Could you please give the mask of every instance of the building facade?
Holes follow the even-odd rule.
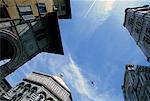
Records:
[[[42,52],[45,52],[59,54],[63,55],[64,54],[62,45],[58,19],[70,19],[71,15],[70,0],[0,0],[0,46],[1,44],[0,53],[0,61],[6,59],[11,59],[5,64],[0,66],[0,80],[4,78],[8,75],[13,72],[25,63],[30,60],[38,54]]]
[[[147,62],[148,60],[150,63],[150,7],[149,5],[145,5],[145,6],[133,8],[127,8],[125,11],[125,16],[124,27],[128,28],[127,29],[130,33],[130,34],[133,38],[137,44],[143,52],[147,58]]]
[[[41,14],[45,14],[49,12],[57,12],[58,17],[61,19],[67,19],[71,18],[71,11],[70,4],[70,0],[0,0],[1,16],[7,18],[5,17],[10,17],[12,19],[18,19],[22,17],[22,15],[29,15],[28,18],[32,13],[33,15],[34,16],[39,16]]]
[[[124,96],[124,101],[150,101],[150,67],[148,66],[142,66],[136,65],[138,66],[130,65],[126,65],[126,70],[124,76],[124,82],[122,88]]]
[[[0,101],[72,101],[71,93],[70,90],[64,82],[60,76],[47,75],[35,72],[34,72],[25,79],[23,79],[21,83],[20,83],[15,87],[11,89],[4,95],[3,94],[0,98],[2,99]]]
[[[59,54],[63,55],[63,48],[60,34],[59,25],[56,12],[51,12],[39,18],[35,18],[33,22],[30,20],[24,21],[26,20],[5,20],[4,22],[0,23],[1,25],[5,25],[0,29],[0,42],[1,46],[0,53],[0,60],[9,59],[11,60],[7,62],[7,63],[1,66],[0,67],[0,79],[2,79],[8,75],[13,72],[25,63],[34,57],[38,54],[42,52],[52,53]]]
[[[5,94],[5,93],[11,89],[11,85],[8,83],[6,79],[2,79],[0,82],[0,96]]]

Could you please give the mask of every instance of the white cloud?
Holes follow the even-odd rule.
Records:
[[[72,58],[70,54],[69,56],[69,61],[70,61],[68,65],[68,68],[70,68],[68,72],[64,72],[65,74],[66,75],[70,77],[71,75],[72,77],[72,79],[71,80],[73,84],[77,91],[81,94],[84,101],[106,101],[106,97],[105,99],[106,96],[102,96],[96,93],[90,86],[87,79],[85,78],[79,68],[75,62]]]
[[[92,3],[84,16],[85,19],[95,4],[97,0],[94,0]]]
[[[79,24],[75,26],[77,29],[80,28],[80,31],[79,30],[78,33],[80,32],[80,34],[81,36],[81,34],[85,36],[83,38],[86,40],[92,37],[96,29],[98,29],[109,17],[114,6],[114,4],[116,0],[105,1],[97,0],[91,0],[89,6],[87,5],[89,7],[83,9],[87,9],[82,12],[83,13],[82,15],[78,17],[78,20],[80,24]]]
[[[87,10],[85,17],[86,15],[86,20],[91,23],[93,27],[98,27],[105,22],[110,15],[110,13],[113,8],[114,4],[116,0],[106,1],[101,2],[97,0],[95,0],[91,6],[89,7],[88,12]]]
[[[53,59],[48,59],[49,63],[48,63],[50,68],[53,72],[53,74],[63,73],[64,77],[68,82],[69,80],[70,85],[76,89],[76,90],[79,94],[83,101],[111,101],[109,100],[113,101],[110,96],[110,91],[111,93],[112,89],[106,89],[106,91],[104,92],[97,91],[97,87],[95,87],[91,86],[90,81],[85,75],[83,75],[81,68],[82,67],[79,67],[73,59],[70,53],[68,53],[68,55],[63,56],[65,57],[61,57],[58,59],[57,57],[53,57]],[[101,83],[97,85],[97,86],[101,87],[98,85],[105,85],[102,81],[98,83]],[[94,76],[95,78],[99,78],[95,75]],[[117,101],[116,98],[115,101]]]

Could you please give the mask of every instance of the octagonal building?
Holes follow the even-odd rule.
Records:
[[[70,90],[64,82],[60,76],[48,75],[40,73],[34,72],[31,74],[26,78],[22,80],[22,82],[17,85],[5,94],[1,96],[1,100],[0,101],[72,101],[71,92]]]

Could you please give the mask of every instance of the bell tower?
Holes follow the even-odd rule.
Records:
[[[60,32],[58,20],[65,19],[71,19],[71,15],[70,0],[62,0],[56,1],[58,0],[24,0],[26,1],[20,0],[0,0],[0,82],[4,81],[6,76],[7,76],[13,72],[28,61],[34,57],[38,54],[42,52],[52,53],[57,54],[64,55]],[[8,60],[7,63],[1,64],[4,60]],[[0,86],[6,93],[6,90],[0,85]]]
[[[0,31],[0,43],[1,41],[0,59],[9,59],[11,60],[7,63],[1,66],[0,71],[1,78],[5,77],[6,76],[14,71],[19,67],[28,61],[41,52],[46,52],[50,53],[61,54],[63,55],[63,50],[61,40],[59,27],[57,18],[57,14],[54,12],[50,13],[49,13],[39,19],[39,18],[34,19],[34,21],[28,20],[27,21],[23,20],[5,20],[3,23],[3,28]],[[7,28],[8,29],[4,28],[5,25]]]

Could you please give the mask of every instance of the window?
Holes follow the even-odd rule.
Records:
[[[5,90],[7,89],[7,88],[5,84],[2,88]]]
[[[53,98],[49,98],[45,101],[54,101]]]
[[[24,86],[22,93],[25,93],[29,91],[31,87],[31,86],[32,85],[28,84]]]
[[[150,81],[150,75],[148,73],[148,77]]]
[[[19,83],[19,85],[24,85],[24,82],[20,82],[22,83]]]
[[[38,3],[38,9],[40,14],[45,13],[47,12],[46,7],[44,3]]]
[[[42,94],[40,94],[37,101],[44,101],[45,99],[44,95]]]
[[[14,94],[16,91],[17,90],[13,90]]]
[[[21,93],[20,92],[17,96],[17,97],[16,101],[20,101],[21,97],[22,99],[23,94]]]
[[[135,23],[139,26],[142,26],[141,22],[137,22]]]
[[[20,84],[19,87],[18,85],[14,91],[19,90],[21,88]]]
[[[17,85],[13,92],[16,92],[16,90],[19,90],[23,87],[24,83],[25,82],[22,82],[18,85]]]
[[[54,5],[53,7],[53,11],[58,11],[58,6]]]
[[[17,97],[17,94],[16,94],[9,100],[12,101],[16,101]]]
[[[31,7],[32,6],[26,5],[28,6],[20,6],[18,7],[20,12],[22,16],[31,15],[33,14]]]
[[[32,87],[31,90],[31,92],[35,93],[36,91],[37,93],[37,87]]]
[[[149,25],[146,29],[146,33],[149,33],[150,35],[150,27]]]
[[[147,34],[144,38],[144,41],[148,44],[150,45],[150,39],[148,35]]]
[[[28,96],[27,97],[33,96],[32,95],[32,94],[37,92],[37,87],[32,87],[30,92]]]
[[[129,25],[133,25],[133,19],[131,18],[129,18],[128,23]]]
[[[148,101],[148,99],[145,93],[144,93],[141,99],[141,101]]]
[[[135,28],[135,32],[138,33],[140,32],[139,29]]]
[[[147,91],[147,97],[149,97],[150,99],[150,91],[148,90]],[[148,89],[148,87],[146,88]]]
[[[37,97],[37,101],[45,101],[46,99],[46,93],[44,92],[40,92]]]
[[[148,82],[149,79],[146,73],[145,76],[145,77]]]

